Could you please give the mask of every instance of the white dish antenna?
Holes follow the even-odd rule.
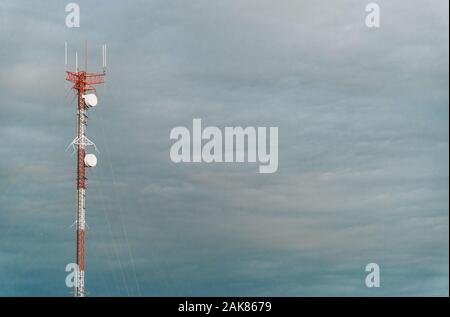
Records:
[[[82,96],[85,102],[88,107],[93,107],[97,105],[98,101],[98,100],[95,94],[87,94]]]
[[[97,159],[95,155],[93,154],[87,154],[86,156],[85,154],[84,162],[87,168],[88,167],[95,167],[97,164]]]

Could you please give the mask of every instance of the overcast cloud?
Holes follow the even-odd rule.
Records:
[[[102,43],[108,44],[107,84],[98,89],[99,105],[89,115],[88,137],[97,143],[99,165],[88,173],[86,281],[88,295],[270,295],[274,296],[339,295],[449,295],[449,137],[449,101],[448,0],[381,1],[381,28],[371,30],[364,25],[366,1],[260,0],[194,1],[78,1],[81,7],[81,28],[65,27],[65,1],[10,1],[0,0],[0,159],[0,295],[71,295],[64,283],[66,263],[74,261],[74,156],[64,150],[75,136],[75,103],[64,73],[64,41],[68,41],[72,66],[76,49],[82,54],[84,41],[88,39],[89,69],[100,70]],[[191,127],[193,118],[201,118],[203,126],[279,126],[279,168],[276,174],[258,174],[257,164],[175,164],[170,161],[170,130],[176,126]],[[364,283],[366,263],[377,262],[381,268],[381,289],[367,289]]]

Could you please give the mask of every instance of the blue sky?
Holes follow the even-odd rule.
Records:
[[[366,1],[240,0],[214,1],[78,1],[81,8],[81,28],[66,28],[63,1],[32,2],[0,0],[0,136],[0,296],[71,296],[64,283],[66,264],[74,260],[74,156],[64,150],[75,136],[75,104],[64,74],[64,41],[68,41],[71,61],[75,50],[82,52],[85,39],[89,42],[89,68],[100,71],[102,43],[108,44],[108,83],[98,90],[99,106],[89,114],[88,136],[99,146],[98,166],[88,174],[86,284],[89,296],[227,295],[318,296],[449,295],[449,182],[448,1],[377,1],[381,8],[381,28],[371,30],[364,25]],[[175,164],[170,161],[170,130],[177,126],[191,126],[193,118],[201,118],[204,125],[225,126],[279,126],[279,167],[276,174],[258,174],[256,164]],[[364,285],[366,263],[377,262],[381,268],[381,288],[369,289]]]

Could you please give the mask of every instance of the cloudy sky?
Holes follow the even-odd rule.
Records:
[[[449,61],[448,0],[424,1],[377,0],[381,8],[381,27],[373,30],[364,26],[366,1],[281,0],[171,1],[78,1],[81,8],[81,28],[65,27],[65,1],[0,1],[0,160],[0,296],[70,296],[72,291],[65,286],[65,264],[74,261],[74,195],[75,157],[64,151],[75,135],[75,103],[69,84],[65,82],[64,41],[68,41],[72,68],[75,50],[83,51],[84,40],[88,41],[90,71],[101,70],[101,44],[108,44],[107,84],[98,89],[99,106],[89,114],[88,136],[97,144],[99,165],[88,173],[86,283],[89,296],[232,295],[312,296],[449,295]],[[192,118],[201,118],[205,126],[279,126],[279,168],[276,174],[259,174],[255,164],[174,164],[169,158],[171,128],[192,125]],[[381,288],[371,290],[364,285],[366,263],[377,262],[381,268]]]

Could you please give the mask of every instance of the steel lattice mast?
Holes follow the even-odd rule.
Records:
[[[87,118],[87,110],[91,107],[97,105],[97,99],[93,92],[96,92],[94,85],[102,84],[104,81],[106,65],[105,60],[107,46],[103,45],[103,73],[91,73],[87,72],[87,58],[85,52],[85,68],[82,72],[78,70],[78,62],[76,56],[76,68],[74,72],[70,71],[66,71],[67,75],[66,80],[74,83],[72,88],[75,92],[77,97],[77,121],[76,136],[71,144],[75,149],[77,156],[76,197],[76,212],[75,216],[76,234],[76,262],[78,270],[76,275],[75,292],[76,297],[85,297],[84,277],[85,261],[85,247],[86,191],[86,167],[92,167],[96,165],[96,159],[95,155],[86,153],[87,146],[93,146],[95,149],[95,144],[87,138],[86,134]],[[67,44],[66,46],[66,57],[67,55]]]

